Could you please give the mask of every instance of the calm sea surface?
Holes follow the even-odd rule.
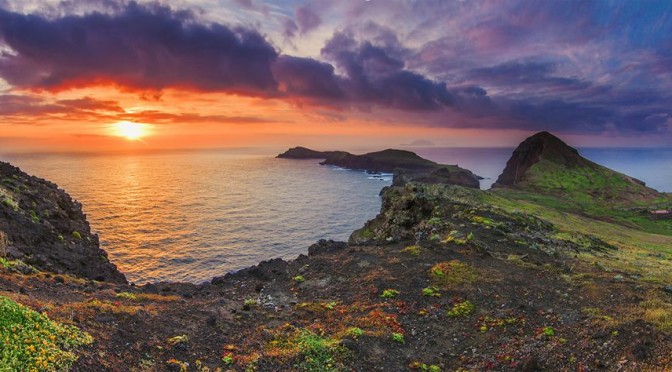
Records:
[[[319,239],[346,240],[351,232],[376,215],[380,207],[379,190],[392,182],[390,177],[379,178],[359,172],[318,165],[318,161],[275,159],[269,154],[253,154],[236,151],[214,151],[210,152],[183,152],[134,155],[4,155],[0,160],[11,162],[29,173],[55,182],[83,204],[94,232],[99,233],[102,246],[131,282],[178,281],[201,282],[275,257],[292,258],[307,251],[307,247]],[[644,180],[649,185],[662,191],[672,191],[672,150],[619,150],[587,149],[580,152],[592,160]],[[439,162],[461,165],[486,178],[481,184],[487,189],[501,172],[513,149],[488,149],[424,148],[414,150],[420,155]]]

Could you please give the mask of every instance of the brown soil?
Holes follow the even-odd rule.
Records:
[[[333,348],[333,360],[322,369],[339,368],[347,370],[400,370],[429,368],[432,364],[444,370],[643,370],[664,369],[671,366],[672,338],[642,320],[638,304],[656,288],[622,274],[621,278],[565,256],[557,258],[507,242],[491,244],[487,253],[467,243],[421,248],[418,257],[405,250],[411,241],[383,246],[350,246],[325,243],[313,249],[312,257],[301,256],[292,262],[274,260],[203,285],[161,284],[140,287],[103,283],[44,273],[28,275],[3,272],[0,276],[0,294],[37,309],[60,321],[77,325],[95,338],[95,344],[83,349],[73,371],[147,371],[179,370],[178,361],[189,363],[188,371],[203,367],[242,370],[251,365],[258,370],[297,370],[306,363],[306,353],[297,345],[291,345],[292,335],[307,331],[340,341]],[[460,262],[463,270],[445,274],[449,280],[431,279],[431,267],[442,262]],[[474,313],[450,317],[446,312],[467,300],[475,305]],[[435,286],[441,296],[423,296],[422,289]],[[398,290],[396,298],[380,298],[385,288]],[[366,332],[358,337],[347,333],[354,326]],[[392,332],[403,334],[404,344],[392,340]],[[136,299],[123,298],[122,292],[135,293]],[[227,365],[222,358],[231,355],[232,363]],[[177,341],[169,338],[183,335],[187,338]],[[671,297],[661,291],[657,295]]]

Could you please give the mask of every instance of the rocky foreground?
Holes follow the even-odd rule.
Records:
[[[579,213],[552,208],[515,188],[485,191],[453,185],[414,183],[384,189],[381,214],[351,236],[349,243],[321,241],[309,248],[308,253],[288,262],[277,259],[202,284],[162,283],[134,286],[117,279],[104,280],[63,267],[58,273],[45,266],[29,271],[17,259],[0,260],[0,299],[26,305],[61,324],[72,325],[91,336],[90,340],[68,327],[68,332],[54,332],[57,347],[70,354],[49,354],[54,360],[47,363],[39,344],[10,340],[17,327],[33,330],[33,323],[0,316],[0,335],[26,362],[45,370],[67,368],[77,371],[181,371],[248,370],[270,371],[395,370],[447,371],[458,370],[612,370],[617,371],[666,370],[672,367],[672,234],[653,233],[622,218],[607,221],[590,217],[588,208]],[[649,203],[670,203],[669,195],[657,194]],[[670,227],[668,221],[652,221],[661,232]],[[15,245],[11,234],[7,245]],[[0,358],[12,358],[0,351]]]

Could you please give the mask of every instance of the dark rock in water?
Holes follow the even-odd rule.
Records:
[[[393,173],[398,168],[417,171],[422,170],[428,171],[437,168],[439,164],[423,158],[412,152],[403,150],[388,149],[382,151],[369,153],[361,155],[355,155],[347,153],[338,153],[328,157],[320,164],[327,165],[333,165],[349,169],[362,170],[373,172]]]
[[[319,164],[337,166],[354,170],[361,170],[373,173],[394,173],[394,186],[401,186],[411,182],[452,184],[466,187],[479,188],[481,179],[470,171],[454,165],[439,164],[423,158],[412,152],[403,150],[391,149],[359,155],[355,155],[342,151],[332,151],[320,152],[301,147],[295,147],[277,156],[278,158],[301,159],[325,159]]]
[[[303,147],[294,147],[281,154],[277,155],[277,158],[296,159],[323,159],[340,154],[345,154],[345,152],[335,151],[317,151],[313,150]]]
[[[99,247],[98,236],[91,233],[89,224],[80,204],[72,199],[68,194],[49,181],[27,175],[18,168],[0,161],[0,230],[4,233],[6,240],[6,252],[10,258],[20,259],[40,270],[58,273],[64,273],[86,278],[119,283],[127,283],[124,275],[108,260],[107,253]]]
[[[310,246],[308,250],[308,255],[312,256],[344,249],[348,247],[347,243],[321,239],[316,243]]]

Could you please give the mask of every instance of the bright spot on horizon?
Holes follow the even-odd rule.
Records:
[[[148,135],[148,131],[146,125],[127,121],[122,121],[114,124],[115,135],[125,138],[129,140],[137,140],[142,138]]]

